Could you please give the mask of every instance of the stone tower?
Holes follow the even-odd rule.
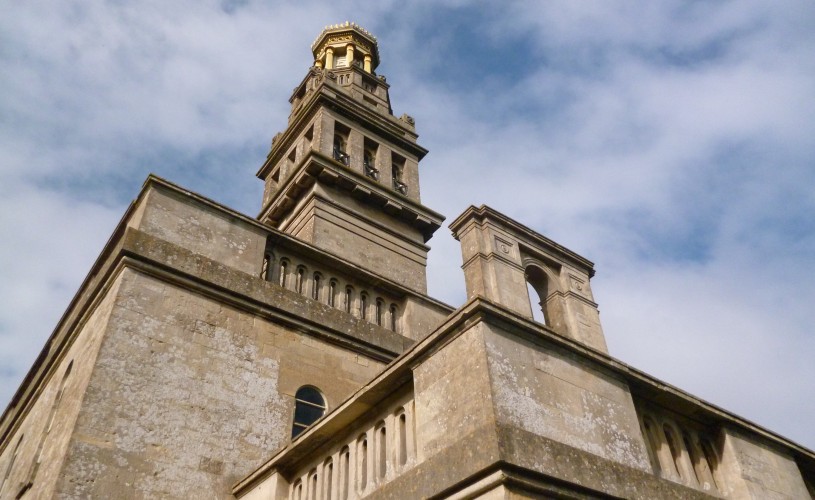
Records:
[[[266,183],[260,220],[284,232],[405,285],[420,293],[426,293],[427,242],[444,218],[421,204],[418,165],[427,152],[417,142],[414,120],[408,115],[393,117],[386,78],[375,73],[379,63],[377,42],[374,36],[353,23],[325,28],[312,45],[315,64],[292,94],[288,128],[274,137],[268,158],[257,175]]]

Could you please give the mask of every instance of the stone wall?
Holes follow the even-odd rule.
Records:
[[[330,409],[381,369],[381,364],[324,342],[135,271],[125,270],[108,329],[87,391],[57,491],[64,497],[182,497],[227,496],[231,485],[290,439],[295,390],[305,384],[317,386],[325,395]]]
[[[121,277],[111,285],[104,299],[99,302],[90,314],[87,320],[79,329],[76,339],[52,369],[50,376],[16,431],[12,435],[0,458],[0,481],[6,478],[0,489],[0,498],[13,498],[25,489],[29,498],[49,498],[53,493],[84,397],[85,390],[92,373],[95,361],[121,281]],[[13,455],[17,455],[12,465],[11,461]]]

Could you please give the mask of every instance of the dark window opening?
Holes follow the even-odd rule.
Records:
[[[347,152],[348,137],[351,130],[339,123],[335,123],[335,132],[333,140],[333,158],[346,166],[350,166],[350,156]]]
[[[390,329],[395,332],[397,331],[397,314],[398,312],[397,307],[395,304],[391,304],[390,309]]]
[[[375,316],[375,320],[377,325],[382,326],[383,322],[382,321],[384,305],[384,301],[381,299],[377,299],[376,301]]]
[[[292,430],[292,438],[296,437],[307,428],[323,416],[326,410],[326,406],[324,398],[316,388],[309,386],[303,386],[296,392],[295,399],[295,408],[293,425]]]
[[[366,176],[375,180],[378,180],[379,176],[379,171],[376,165],[378,146],[375,142],[365,138],[364,143],[363,166],[363,171]]]
[[[405,159],[397,154],[392,154],[391,160],[392,166],[392,183],[395,190],[404,195],[407,195],[408,188],[403,179],[403,176],[405,164]]]

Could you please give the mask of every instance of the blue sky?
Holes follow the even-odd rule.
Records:
[[[0,277],[0,402],[11,396],[144,178],[151,171],[250,215],[259,210],[262,183],[253,177],[268,151],[271,137],[286,125],[289,94],[311,64],[309,46],[324,25],[353,19],[377,35],[395,113],[415,116],[421,143],[431,151],[421,165],[423,203],[453,219],[469,205],[487,203],[596,262],[593,287],[612,356],[815,449],[815,309],[815,137],[812,118],[815,114],[815,4],[807,1],[628,1],[466,2],[462,1],[140,2],[28,1],[0,15]],[[465,299],[458,246],[443,227],[431,241],[430,294],[456,306]]]

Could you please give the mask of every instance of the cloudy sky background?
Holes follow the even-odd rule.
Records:
[[[596,262],[593,285],[611,355],[811,448],[815,448],[815,138],[815,4],[809,1],[571,1],[523,2],[405,1],[257,2],[251,1],[99,2],[34,0],[4,7],[0,20],[0,313],[0,405],[10,399],[144,178],[150,171],[252,216],[259,210],[262,183],[253,176],[268,151],[271,137],[285,127],[290,93],[312,63],[309,46],[324,25],[354,19],[379,37],[382,62],[378,73],[388,76],[395,113],[415,116],[421,143],[432,151],[421,164],[423,203],[453,219],[469,205],[486,203]],[[465,300],[458,246],[445,227],[431,241],[430,294],[456,306]]]

